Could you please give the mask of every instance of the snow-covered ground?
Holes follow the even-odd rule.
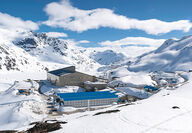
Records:
[[[44,78],[43,74],[38,72],[34,73],[35,72],[31,73],[25,72],[27,73],[19,72],[7,72],[5,73],[0,75],[0,91],[1,89],[0,98],[0,126],[0,130],[6,130],[15,129],[27,126],[32,122],[40,120],[41,121],[45,116],[46,118],[46,106],[44,102],[44,100],[34,88],[38,89],[38,85],[35,81],[29,82],[28,83],[27,79],[36,79]],[[28,96],[24,95],[18,95],[18,90],[21,89],[31,89],[32,93]],[[14,82],[16,78],[18,81]]]
[[[109,86],[114,87],[118,87],[116,86],[123,87],[133,87],[137,88],[144,87],[146,85],[152,85],[156,83],[151,79],[151,78],[149,74],[150,73],[140,72],[132,72],[128,71],[127,67],[119,67],[119,68],[111,70],[108,71],[106,75],[107,75],[107,79],[111,80],[111,82],[109,82]]]
[[[141,99],[145,99],[151,96],[152,94],[143,90],[139,89],[137,89],[129,87],[117,87],[114,89],[116,89],[121,92],[125,94],[133,96]]]
[[[75,133],[73,132],[84,133],[86,132],[91,133],[96,133],[100,132],[105,133],[118,133],[116,132],[125,133],[129,132],[134,133],[154,132],[165,133],[173,133],[177,132],[184,133],[188,133],[192,132],[192,88],[191,90],[192,82],[192,73],[189,83],[182,86],[175,90],[165,90],[167,89],[162,90],[158,93],[147,99],[135,102],[135,104],[127,106],[120,107],[114,106],[105,110],[116,109],[120,109],[120,112],[113,113],[109,114],[102,114],[97,116],[93,116],[96,112],[100,112],[104,110],[95,111],[91,112],[79,113],[67,116],[64,116],[59,119],[63,120],[67,120],[68,122],[67,124],[63,125],[61,130],[54,131],[58,133],[62,132]]]
[[[62,130],[55,131],[56,133],[65,132],[72,133],[76,132],[81,133],[87,132],[92,133],[96,133],[100,132],[105,133],[114,133],[119,132],[124,133],[129,132],[133,133],[148,132],[160,132],[158,133],[167,132],[182,132],[187,133],[192,131],[192,92],[191,88],[192,84],[192,74],[188,73],[184,74],[189,78],[188,82],[174,90],[169,90],[163,89],[158,93],[152,96],[147,99],[135,102],[131,105],[124,106],[116,105],[107,108],[94,111],[89,111],[67,115],[62,115],[57,117],[58,120],[66,121],[69,123],[62,125]],[[0,130],[11,129],[22,129],[27,127],[30,122],[46,119],[45,106],[42,98],[39,94],[35,92],[29,96],[21,95],[16,95],[18,89],[22,88],[24,89],[33,87],[30,82],[21,81],[21,77],[20,81],[15,84],[10,84],[6,90],[0,94],[0,100],[1,98],[0,107]],[[98,116],[93,116],[95,113],[114,109],[118,109],[121,111],[115,113],[96,115]],[[64,110],[75,110],[72,108],[67,108]],[[25,79],[25,76],[22,77]]]
[[[70,44],[65,40],[48,37],[45,33],[37,34],[31,32],[29,36],[17,42],[6,44],[1,44],[0,49],[0,100],[0,130],[15,129],[22,130],[27,127],[30,122],[39,121],[49,118],[46,107],[46,102],[43,96],[34,90],[30,95],[18,95],[18,89],[31,89],[39,85],[35,82],[28,82],[28,79],[37,80],[46,80],[46,70],[50,70],[71,65],[75,65],[79,71],[99,76],[102,76],[109,80],[109,86],[110,86],[126,93],[130,93],[134,96],[140,96],[140,98],[149,98],[144,100],[138,101],[126,106],[118,105],[111,106],[107,108],[94,111],[89,111],[67,115],[61,115],[56,118],[59,120],[66,121],[69,123],[62,125],[62,130],[54,131],[59,133],[63,132],[72,133],[76,132],[81,133],[96,133],[100,132],[105,133],[125,133],[129,132],[133,133],[148,132],[182,132],[192,132],[192,92],[191,88],[192,84],[192,74],[186,73],[191,69],[192,57],[191,59],[192,41],[192,36],[185,37],[180,40],[168,40],[158,49],[134,58],[129,58],[127,50],[121,51],[110,49],[100,48],[100,50],[96,49],[88,49],[80,48]],[[48,83],[40,88],[44,94],[49,95],[54,91],[63,92],[74,92],[83,91],[83,89],[78,87],[68,87],[58,88]],[[152,85],[167,84],[168,81],[173,82],[177,86],[172,90],[161,86],[160,91],[156,94],[152,95],[142,90],[137,90],[142,88],[146,85]],[[120,112],[92,116],[96,113],[119,108]],[[60,108],[60,111],[68,111],[75,110],[74,108]],[[179,72],[183,70],[186,72]]]

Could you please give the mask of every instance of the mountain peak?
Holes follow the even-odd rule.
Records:
[[[188,71],[192,65],[191,51],[192,47],[192,36],[186,36],[179,40],[173,39],[169,39],[167,40],[156,50],[147,54],[145,54],[136,60],[135,63],[130,66],[130,70],[135,71],[158,71],[156,70],[172,71],[179,70]]]

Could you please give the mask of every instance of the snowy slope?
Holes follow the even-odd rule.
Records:
[[[133,93],[142,96],[143,99],[151,96],[147,99],[135,102],[133,105],[127,106],[116,105],[109,108],[89,112],[89,111],[68,115],[60,115],[57,119],[69,122],[66,124],[62,125],[63,127],[58,133],[63,132],[72,133],[76,132],[80,133],[84,132],[93,133],[103,132],[101,133],[115,133],[119,132],[123,133],[132,132],[130,133],[151,132],[174,132],[192,132],[192,114],[192,92],[191,88],[192,84],[192,74],[186,73],[181,75],[190,80],[184,85],[179,87],[174,90],[167,90],[162,87],[160,92],[152,96],[143,91],[137,90],[135,88],[141,88],[145,85],[151,85],[155,84],[147,71],[157,71],[155,70],[168,71],[183,70],[188,71],[192,65],[192,36],[185,37],[180,40],[169,39],[163,45],[156,50],[145,54],[137,58],[134,63],[130,62],[124,63],[127,59],[123,54],[108,50],[98,51],[87,50],[75,46],[62,39],[49,37],[44,33],[31,33],[29,36],[21,40],[14,41],[14,44],[0,44],[0,99],[0,130],[7,129],[20,129],[24,126],[28,126],[30,122],[42,120],[46,117],[45,112],[45,100],[36,92],[28,96],[21,95],[17,95],[18,89],[22,88],[27,89],[31,88],[32,84],[23,80],[30,79],[46,79],[46,69],[52,69],[69,65],[76,65],[78,70],[88,73],[93,74],[97,72],[98,68],[105,67],[106,77],[111,81],[109,84],[114,86],[120,85],[118,89],[127,93]],[[93,116],[95,113],[119,108],[120,112],[108,114],[102,114],[97,116]],[[15,80],[18,80],[17,84],[13,84]],[[162,73],[161,76],[157,78],[162,78]]]
[[[98,63],[91,59],[85,54],[79,48],[72,44],[71,44],[65,40],[57,38],[50,37],[45,33],[32,33],[30,36],[14,43],[26,51],[31,55],[34,57],[35,57],[40,61],[47,64],[50,70],[55,68],[50,66],[62,67],[71,65],[75,65],[79,71],[88,72],[91,70],[93,72],[95,72],[100,65]]]
[[[35,82],[29,82],[19,81],[21,82],[16,82],[11,84],[5,91],[0,94],[0,100],[1,98],[0,105],[0,119],[1,117],[0,124],[0,130],[6,130],[15,129],[19,127],[28,126],[31,122],[39,120],[41,120],[46,116],[45,111],[46,113],[46,107],[42,97],[38,94],[38,92],[34,90],[34,88],[38,88],[38,84]],[[31,94],[27,96],[25,95],[18,95],[18,89],[31,89],[32,91],[32,93]],[[2,85],[0,82],[0,87],[2,87]],[[11,80],[11,75],[10,78]]]
[[[105,69],[98,69],[102,67],[108,70],[109,65],[113,64],[113,65],[125,60],[126,59],[125,55],[106,49],[88,49],[76,46],[70,41],[58,38],[50,37],[45,33],[41,33],[29,32],[25,34],[25,38],[22,37],[17,39],[12,42],[6,41],[10,43],[0,43],[0,70],[6,70],[25,71],[31,69],[42,71],[47,72],[45,71],[72,65],[76,66],[77,70],[90,74],[94,75],[98,74],[98,71],[102,71]]]
[[[139,57],[137,59],[130,67],[129,70],[134,71],[154,71],[158,70],[171,71],[179,70],[188,71],[190,68],[191,70],[192,62],[192,36],[183,37],[183,38],[179,40],[170,39],[166,41],[156,50],[152,52],[150,52]]]
[[[148,73],[140,72],[132,72],[128,71],[127,67],[119,67],[115,69],[113,69],[108,71],[106,75],[107,77],[105,78],[109,80],[107,81],[111,81],[108,84],[109,86],[113,88],[118,86],[121,87],[129,87],[138,88],[142,88],[146,85],[152,85],[156,83],[153,81]]]
[[[57,116],[58,120],[66,121],[69,123],[62,125],[62,130],[54,131],[57,133],[63,132],[72,133],[76,132],[81,133],[87,132],[92,133],[96,133],[100,132],[105,133],[114,133],[118,132],[125,133],[156,132],[162,133],[163,132],[172,133],[179,132],[186,133],[192,131],[191,123],[192,119],[191,115],[192,111],[192,92],[191,88],[192,84],[192,74],[186,73],[184,74],[190,81],[175,90],[169,90],[163,89],[158,93],[152,96],[145,100],[138,101],[130,105],[118,107],[122,105],[116,105],[109,108],[93,111],[88,111],[69,115],[65,115]],[[32,84],[29,82],[20,81],[6,90],[2,93],[0,95],[1,100],[0,105],[1,106],[0,111],[1,120],[0,121],[0,130],[7,129],[19,129],[23,130],[23,126],[26,127],[30,122],[42,120],[42,119],[46,118],[44,106],[42,99],[38,93],[34,93],[28,96],[20,95],[21,96],[16,95],[17,89],[24,88],[31,88]],[[115,113],[96,115],[98,116],[93,116],[95,113],[114,109],[118,109],[121,111]],[[9,75],[7,81],[10,80],[13,75]],[[0,80],[4,78],[4,76],[0,76]],[[180,107],[179,108],[173,109],[174,106]]]
[[[0,44],[0,69],[3,70],[18,70],[16,71],[26,70],[30,68],[31,69],[35,69],[41,71],[39,70],[44,70],[47,68],[40,64],[40,63],[37,59],[33,57],[29,54],[24,51],[23,49],[19,48],[16,46],[12,44]]]
[[[121,53],[117,53],[111,50],[106,50],[104,51],[94,51],[90,54],[90,58],[94,59],[95,61],[102,65],[108,65],[112,64],[117,63],[124,60],[126,58],[125,55],[124,55]]]
[[[145,100],[139,101],[134,103],[136,104],[121,107],[115,106],[107,109],[89,112],[73,114],[73,115],[66,116],[59,118],[62,120],[67,120],[68,122],[67,124],[63,125],[63,129],[59,130],[54,132],[58,133],[63,132],[73,133],[75,132],[82,133],[86,132],[91,133],[96,133],[100,132],[105,133],[128,133],[126,132],[135,133],[151,132],[160,133],[173,133],[177,132],[182,133],[188,133],[192,131],[192,126],[191,128],[192,120],[192,88],[191,90],[192,82],[192,76],[191,74],[190,82],[180,87],[176,90],[162,90],[157,94]],[[93,116],[96,112],[101,112],[107,110],[111,110],[113,109],[118,109],[121,111],[116,113],[104,114]]]
[[[60,68],[67,66],[72,65],[76,66],[77,70],[91,74],[93,74],[97,73],[97,70],[101,65],[95,61],[96,60],[90,58],[87,54],[83,53],[83,48],[80,48],[76,46],[70,41],[52,37],[48,37],[47,33],[41,33],[27,32],[25,38],[22,37],[17,39],[13,41],[7,40],[7,42],[0,42],[0,70],[4,70],[8,71],[12,70],[17,71],[24,71],[33,69],[39,71],[45,71]]]

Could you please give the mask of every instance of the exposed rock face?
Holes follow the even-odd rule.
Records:
[[[87,55],[83,53],[80,49],[72,44],[70,44],[65,40],[57,38],[50,37],[45,33],[31,33],[31,35],[30,36],[19,41],[15,42],[16,46],[17,46],[23,49],[28,53],[34,57],[35,57],[41,62],[48,62],[63,65],[73,65],[77,67],[77,69],[84,69],[81,71],[88,71],[94,69],[96,70],[99,66],[99,64],[92,59]]]
[[[26,51],[30,51],[37,50],[35,51],[39,50],[43,51],[42,49],[47,47],[50,46],[54,49],[53,50],[52,52],[57,52],[61,54],[61,55],[65,55],[65,51],[67,48],[67,44],[64,40],[56,38],[49,37],[45,34],[47,33],[34,33],[30,36],[31,37],[25,38],[24,39],[17,42],[16,41],[16,45],[22,48]]]
[[[64,124],[68,122],[60,122],[58,121],[49,123],[48,121],[44,122],[37,122],[33,124],[35,124],[34,127],[31,128],[26,131],[28,133],[46,133],[61,129],[61,124]]]
[[[76,66],[77,69],[84,72],[89,72],[93,70],[95,72],[100,66],[99,64],[92,59],[79,48],[67,41],[62,39],[50,37],[45,33],[39,33],[29,32],[26,37],[20,40],[15,41],[11,44],[0,44],[0,70],[10,70],[23,71],[27,69],[33,69],[42,71],[46,71],[51,69],[55,69],[67,66],[72,65]]]
[[[33,65],[34,67],[38,66],[40,69],[44,69],[46,68],[42,66],[38,61],[31,57],[31,56],[21,49],[14,46],[8,47],[7,45],[1,44],[0,47],[0,69],[3,70],[19,70],[17,71],[24,69],[28,69],[26,68]]]

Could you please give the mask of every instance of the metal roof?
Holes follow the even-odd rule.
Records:
[[[57,76],[65,75],[66,74],[70,73],[74,73],[74,72],[63,70],[59,69],[59,70],[50,71],[49,73],[53,74]]]
[[[151,86],[147,85],[143,87],[145,88],[143,89],[147,89],[145,90],[152,89],[150,90],[154,91],[158,90],[158,88]]]
[[[65,75],[65,74],[74,73],[75,72],[75,70],[69,70],[68,68],[71,68],[71,67],[66,67],[67,68],[57,69],[57,70],[49,71],[49,73],[50,73],[57,76]],[[73,66],[72,66],[73,67]]]
[[[98,92],[85,92],[69,93],[57,93],[57,95],[65,101],[71,101],[80,100],[84,100],[99,99],[103,99],[114,98],[118,98],[118,96],[113,92],[105,91],[102,91]]]

